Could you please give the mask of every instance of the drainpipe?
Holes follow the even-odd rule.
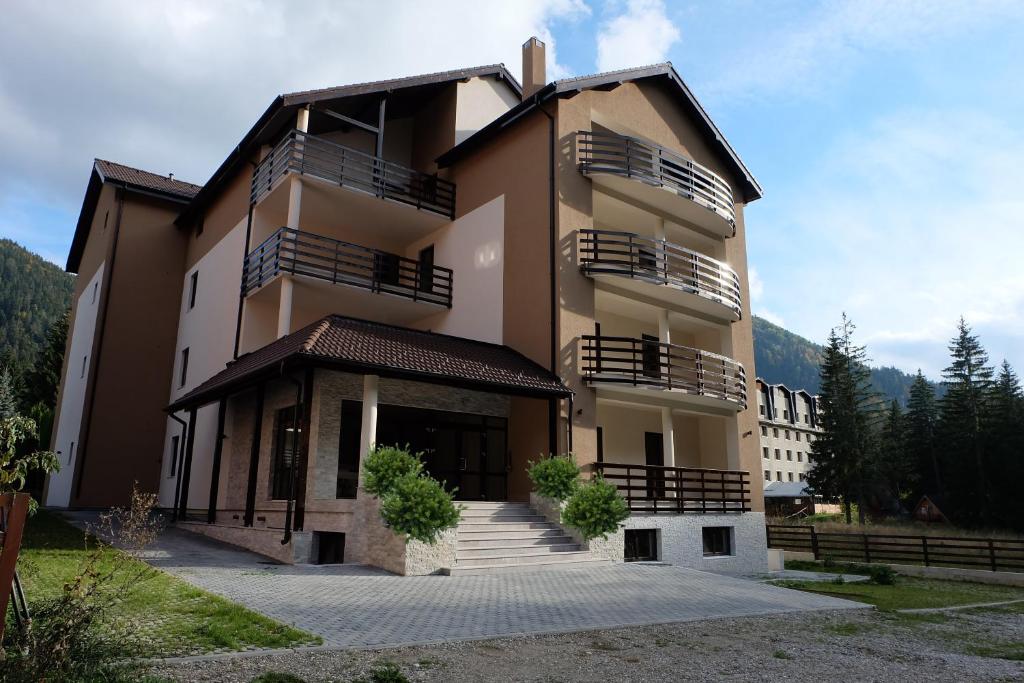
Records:
[[[178,506],[181,488],[183,463],[179,457],[177,452],[171,456],[177,464],[176,471],[176,483],[174,496],[172,521],[177,521],[178,515]],[[173,413],[169,413],[169,417],[180,424],[182,428],[182,433],[179,445],[179,450],[184,451],[187,434],[187,423],[183,419],[178,417]]]
[[[282,378],[296,386],[296,406],[294,414],[292,437],[292,465],[289,470],[288,498],[286,502],[285,531],[280,545],[286,545],[291,541],[292,533],[291,527],[292,523],[293,506],[296,495],[295,491],[296,471],[298,464],[298,454],[300,441],[299,436],[299,429],[303,422],[303,413],[304,407],[302,403],[304,392],[304,382],[286,374],[284,368],[284,361],[280,367],[280,374]]]
[[[552,373],[558,376],[558,344],[557,311],[558,300],[557,291],[557,233],[555,199],[556,195],[555,173],[556,167],[556,135],[554,117],[540,105],[539,92],[534,96],[536,108],[548,119],[549,141],[549,242],[550,296],[550,368]],[[557,438],[558,399],[549,399],[549,450],[553,456],[558,450]]]

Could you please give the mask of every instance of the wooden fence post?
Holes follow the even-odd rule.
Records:
[[[991,569],[993,572],[997,571],[997,563],[995,551],[994,542],[992,539],[988,539],[988,545],[991,565]]]
[[[924,564],[927,568],[929,565],[929,556],[928,551],[927,536],[921,536],[922,543],[922,547]]]
[[[865,560],[866,564],[871,562],[870,550],[869,545],[869,538],[867,533],[862,534]]]
[[[819,560],[819,545],[816,530],[814,526],[811,526],[810,530],[811,538],[811,543],[812,551],[815,560]]]

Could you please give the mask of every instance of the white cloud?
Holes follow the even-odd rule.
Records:
[[[971,110],[908,110],[879,119],[840,140],[818,165],[807,169],[796,196],[785,197],[785,224],[758,223],[758,230],[786,236],[787,243],[803,245],[792,254],[799,266],[783,263],[775,272],[792,279],[774,283],[769,305],[785,304],[786,317],[802,333],[822,327],[822,321],[837,321],[845,310],[858,325],[858,335],[875,361],[910,369],[920,367],[935,377],[948,360],[946,346],[961,314],[978,329],[994,358],[1007,357],[1016,367],[1024,366],[1024,271],[1019,264],[1024,248],[1024,202],[1019,191],[1019,160],[1024,154],[1024,132],[984,112]],[[777,292],[788,292],[786,300],[774,298]],[[825,328],[811,338],[824,337]]]
[[[680,38],[680,32],[668,17],[663,0],[628,0],[623,11],[602,25],[597,36],[597,65],[599,72],[662,62],[666,61],[670,49]]]
[[[748,269],[748,281],[751,307],[753,314],[781,327],[785,327],[785,321],[783,317],[764,307],[764,282],[756,268],[751,265]]]
[[[533,34],[547,43],[549,76],[565,75],[550,28],[553,21],[579,19],[589,11],[581,0],[521,0],[511,4],[464,0],[368,2],[309,0],[300,6],[281,0],[211,2],[191,0],[163,3],[99,0],[84,4],[44,0],[6,5],[0,28],[0,145],[5,154],[0,170],[0,203],[13,195],[15,185],[31,187],[66,211],[77,210],[93,157],[102,157],[203,183],[278,93],[500,62],[518,76],[521,69],[521,44]]]
[[[1024,15],[1024,4],[1016,0],[983,0],[967,3],[957,0],[832,0],[807,13],[801,13],[799,19],[774,21],[774,27],[752,32],[736,45],[729,58],[717,67],[712,78],[703,79],[702,90],[709,99],[739,99],[776,94],[786,96],[814,94],[844,81],[866,54],[912,52],[927,42],[936,42],[980,26],[1019,22]]]

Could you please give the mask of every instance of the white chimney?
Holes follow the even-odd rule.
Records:
[[[545,44],[534,36],[524,43],[522,49],[522,57],[523,65],[522,72],[523,100],[529,97],[546,85]]]

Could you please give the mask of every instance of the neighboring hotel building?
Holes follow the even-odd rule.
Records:
[[[760,427],[761,456],[763,475],[766,487],[769,482],[804,482],[812,466],[809,456],[812,443],[820,432],[818,421],[817,398],[803,390],[792,390],[781,384],[769,384],[758,378],[757,383],[758,408]]]
[[[407,444],[424,453],[427,470],[472,504],[451,543],[414,568],[407,557],[397,571],[488,569],[523,563],[648,557],[737,573],[763,569],[766,562],[751,330],[743,210],[762,190],[670,64],[544,83],[544,45],[532,38],[525,46],[523,87],[500,65],[289,94],[276,98],[202,188],[97,160],[67,266],[79,275],[54,445],[65,466],[48,480],[46,505],[76,507],[125,503],[135,480],[195,530],[290,561],[354,561],[394,568],[394,555],[414,552],[394,545],[358,484],[360,458],[374,443]],[[566,450],[619,486],[634,512],[612,553],[569,542],[553,524],[534,526],[521,507],[479,503],[529,500],[528,460]]]

